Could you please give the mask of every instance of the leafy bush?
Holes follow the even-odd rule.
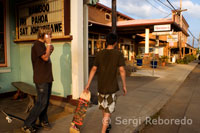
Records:
[[[143,59],[143,58],[140,54],[136,56],[136,59]]]
[[[193,55],[187,55],[182,59],[178,59],[176,60],[177,64],[187,64],[195,60],[197,58]]]
[[[166,62],[167,64],[168,60],[168,56],[162,56],[158,59],[162,62]]]

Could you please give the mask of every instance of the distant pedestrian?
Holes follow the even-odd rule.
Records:
[[[110,118],[112,113],[114,112],[117,98],[116,93],[119,89],[117,78],[118,69],[119,71],[122,79],[124,95],[126,95],[127,91],[126,86],[126,73],[124,68],[125,64],[125,61],[122,53],[116,49],[113,49],[116,47],[117,43],[117,35],[112,33],[109,33],[106,38],[107,48],[99,52],[96,57],[94,63],[94,65],[91,70],[90,73],[88,82],[84,90],[86,92],[88,92],[91,82],[97,70],[98,70],[98,105],[100,110],[102,110],[103,116],[103,120],[102,133],[105,133],[111,129],[111,125],[109,123]]]
[[[37,92],[37,100],[29,115],[26,119],[22,128],[22,131],[28,133],[32,133],[36,132],[35,123],[38,117],[41,125],[43,128],[48,130],[51,129],[51,125],[50,125],[48,120],[47,111],[49,103],[49,99],[51,94],[52,83],[53,79],[52,70],[52,66],[50,56],[54,49],[53,44],[52,46],[51,41],[52,33],[50,28],[40,28],[38,32],[38,40],[34,42],[34,43],[31,50],[31,55],[33,71],[33,80],[35,84]]]

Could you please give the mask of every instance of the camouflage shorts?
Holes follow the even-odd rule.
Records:
[[[103,110],[107,113],[113,113],[114,112],[117,98],[115,93],[111,94],[102,94],[98,93],[98,105],[100,110]]]

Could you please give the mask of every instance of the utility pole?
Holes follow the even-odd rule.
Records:
[[[115,33],[116,33],[117,23],[117,18],[116,5],[116,0],[112,0],[112,32]]]
[[[182,30],[179,34],[179,46],[180,58],[182,58]],[[180,23],[180,27],[182,28],[182,10],[181,12],[182,8],[182,0],[180,0],[180,12],[179,10],[180,15],[179,13],[180,17],[179,16],[180,20],[179,18]]]
[[[194,48],[194,44],[195,38],[193,37],[192,47]]]
[[[198,45],[198,51],[200,47],[200,35],[199,33]]]
[[[182,0],[180,0],[180,9],[178,10],[177,11],[174,7],[169,0],[166,1],[171,5],[174,10],[175,11],[176,11],[176,15],[178,15],[180,28],[181,28],[181,32],[178,33],[179,37],[179,43],[178,41],[180,56],[181,59],[182,57],[182,22],[183,24],[182,17],[182,13],[183,11],[187,11],[187,9],[182,10]],[[184,50],[184,54],[185,52],[185,46],[183,50]]]

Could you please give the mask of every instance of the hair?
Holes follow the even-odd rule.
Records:
[[[114,45],[118,40],[117,34],[113,33],[109,33],[106,37],[106,41],[107,45]]]
[[[45,34],[52,34],[52,31],[50,27],[40,27],[38,30],[38,39],[44,39]]]

